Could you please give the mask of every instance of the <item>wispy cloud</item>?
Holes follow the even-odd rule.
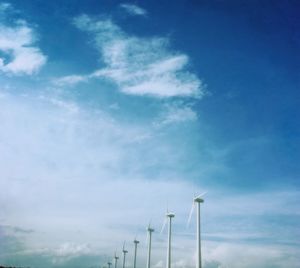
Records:
[[[92,249],[91,248],[87,243],[79,244],[68,242],[65,243],[61,244],[58,248],[54,250],[53,255],[59,258],[69,259],[70,258],[78,257],[84,255],[88,255],[92,253]]]
[[[1,2],[0,5],[0,13],[4,12],[12,8],[12,5],[10,3],[6,2]]]
[[[196,121],[198,116],[196,112],[190,107],[186,105],[173,103],[175,104],[166,105],[166,108],[163,113],[161,117],[158,121],[153,124],[156,126],[163,126],[176,123],[180,123],[192,121]]]
[[[294,268],[298,267],[299,259],[296,255],[299,255],[299,250],[291,247],[285,246],[281,246],[271,245],[273,246],[259,245],[254,243],[252,244],[245,244],[241,243],[237,244],[223,243],[207,243],[207,247],[204,252],[205,256],[205,264],[209,267],[215,268],[226,267],[238,268],[242,267],[249,268],[254,266],[263,268],[282,267],[289,267]],[[239,253],[237,258],[237,252]]]
[[[0,20],[0,71],[6,74],[13,75],[31,75],[36,72],[45,64],[47,59],[46,57],[36,45],[35,47],[36,36],[33,29],[29,27],[26,21],[22,20],[18,20],[8,24],[3,22],[5,21]],[[0,11],[4,11],[11,9],[11,5],[7,3],[2,3],[0,6]],[[5,16],[9,16],[10,12],[5,12]]]
[[[21,228],[17,226],[4,225],[0,225],[0,229],[4,230],[17,234],[30,234],[34,232],[35,231],[31,229],[27,229]]]
[[[88,81],[89,77],[90,79],[91,77],[90,75],[86,76],[82,75],[69,75],[71,76],[67,76],[60,78],[56,79],[53,81],[55,85],[60,86],[71,86],[76,85],[76,84],[81,82]]]
[[[119,26],[109,19],[96,20],[86,15],[82,15],[74,20],[75,25],[80,29],[91,34],[105,67],[97,70],[90,74],[81,76],[75,75],[69,76],[57,79],[56,84],[65,85],[69,84],[73,85],[77,82],[85,81],[92,78],[110,79],[119,89],[122,93],[133,95],[147,95],[160,98],[174,97],[178,96],[183,97],[194,97],[198,98],[202,96],[204,91],[204,84],[196,75],[188,71],[189,56],[171,50],[168,38],[143,38],[126,34]]]
[[[132,4],[124,3],[125,4],[121,4],[120,7],[124,9],[127,12],[132,15],[146,16],[147,15],[147,11],[144,9],[136,5]]]

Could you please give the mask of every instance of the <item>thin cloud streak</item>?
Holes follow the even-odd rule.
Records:
[[[131,15],[145,16],[147,15],[147,11],[144,9],[136,5],[132,4],[124,3],[125,4],[121,4],[120,7],[124,9],[125,11]]]
[[[12,5],[10,3],[6,2],[1,2],[0,5],[0,12],[3,13],[1,12],[6,12],[12,8]]]

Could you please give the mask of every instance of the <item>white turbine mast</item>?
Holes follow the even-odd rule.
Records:
[[[133,268],[136,268],[136,264],[137,254],[137,248],[139,241],[135,238],[133,242],[134,242],[135,247],[134,252],[134,264]]]
[[[172,226],[172,218],[176,217],[174,216],[176,215],[167,211],[166,216],[164,223],[162,227],[161,232],[162,233],[166,225],[168,219],[168,242],[167,253],[167,257],[166,268],[171,268],[171,244]]]
[[[108,268],[111,268],[112,263],[110,262],[106,263],[108,264]]]
[[[152,234],[154,231],[154,229],[150,227],[150,222],[147,229],[148,250],[147,264],[147,268],[150,268],[151,262],[151,246],[152,238]]]
[[[193,199],[192,207],[189,216],[187,226],[188,227],[190,223],[191,219],[195,206],[196,203],[197,207],[197,232],[196,236],[197,240],[197,249],[196,264],[196,268],[202,268],[201,251],[201,241],[200,222],[200,204],[204,202],[204,199],[200,198],[207,193],[205,192],[204,192]]]
[[[122,268],[125,268],[126,255],[128,252],[129,251],[125,250],[125,241],[123,244],[123,250],[122,248],[123,256],[123,263]]]

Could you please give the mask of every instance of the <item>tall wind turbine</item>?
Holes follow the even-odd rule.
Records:
[[[133,268],[136,268],[136,264],[137,252],[137,246],[139,242],[139,241],[135,239],[134,241],[133,241],[135,245],[134,256],[134,264]]]
[[[110,262],[106,263],[108,264],[108,268],[111,268],[112,263]]]
[[[117,268],[117,263],[119,258],[116,254],[116,253],[115,251],[114,262],[114,268]]]
[[[201,241],[200,222],[200,204],[204,202],[204,199],[200,198],[207,192],[203,193],[194,198],[188,221],[188,227],[192,216],[195,205],[196,203],[197,207],[197,255],[196,264],[196,268],[202,268],[201,255]]]
[[[121,267],[125,268],[125,265],[126,255],[128,252],[129,251],[125,250],[125,242],[124,242],[122,251],[123,253],[123,266]]]
[[[168,218],[168,242],[167,255],[167,259],[166,268],[171,268],[171,240],[172,228],[171,230],[172,224],[172,218],[176,217],[175,216],[175,214],[167,212],[166,217],[166,219],[164,222],[161,232],[162,233],[166,224],[166,221]]]
[[[148,253],[147,264],[147,268],[150,268],[151,254],[151,248],[152,236],[152,232],[154,232],[154,229],[150,227],[150,223],[147,229],[148,235]]]

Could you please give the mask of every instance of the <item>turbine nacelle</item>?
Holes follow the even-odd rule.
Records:
[[[195,197],[194,197],[192,205],[189,216],[187,224],[187,228],[188,228],[190,223],[193,212],[195,207],[195,203],[198,203],[196,204],[200,205],[200,203],[204,203],[204,199],[200,197],[202,197],[208,192],[205,192],[201,194]]]
[[[166,217],[173,218],[175,217],[175,214],[171,213],[168,212],[166,215]]]
[[[160,233],[162,234],[164,230],[168,220],[167,219],[168,217],[171,222],[171,219],[175,217],[175,214],[170,212],[169,213],[167,209],[166,218],[164,220]]]
[[[139,241],[135,239],[133,242],[136,244],[141,243]]]
[[[199,203],[203,203],[204,201],[205,200],[199,197],[195,197],[197,198],[194,198],[194,202]]]
[[[147,229],[148,233],[149,231],[150,233],[155,231],[153,228],[149,227]]]
[[[125,249],[125,242],[124,240],[122,251],[124,254],[125,254],[129,252]]]

